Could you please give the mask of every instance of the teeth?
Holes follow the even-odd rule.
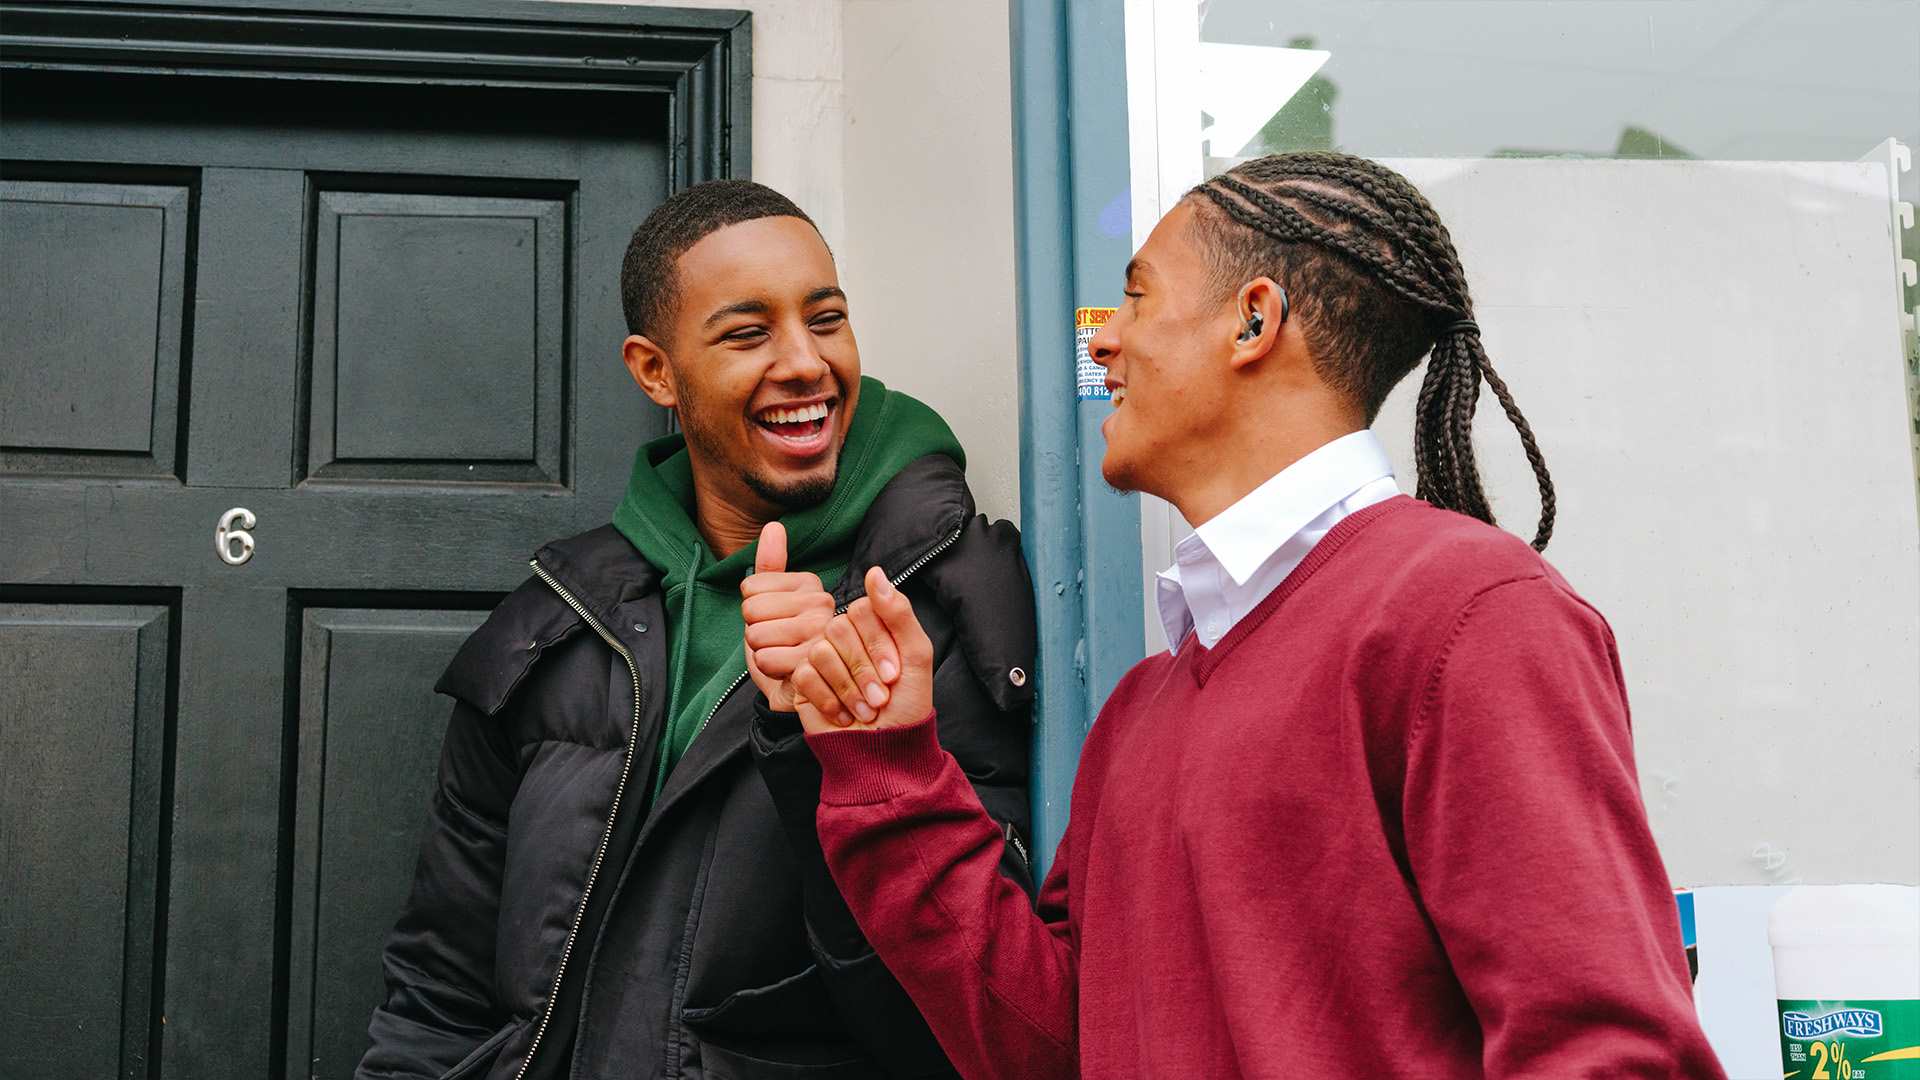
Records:
[[[1122,405],[1126,394],[1124,386],[1113,390],[1111,396],[1112,404],[1117,408]]]
[[[805,407],[788,409],[777,408],[764,411],[760,414],[760,418],[764,423],[787,424],[823,420],[828,416],[829,410],[825,402]]]

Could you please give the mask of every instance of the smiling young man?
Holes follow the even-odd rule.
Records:
[[[928,643],[911,610],[883,579],[825,632],[790,678],[824,779],[817,824],[829,864],[860,923],[967,1077],[1721,1077],[1694,1011],[1675,905],[1639,796],[1619,658],[1609,626],[1534,549],[1496,528],[1474,466],[1469,425],[1484,378],[1519,431],[1547,508],[1533,547],[1546,547],[1555,499],[1532,433],[1487,360],[1459,259],[1433,207],[1396,172],[1341,154],[1258,158],[1202,185],[1159,223],[1128,269],[1126,301],[1090,345],[1114,393],[1102,469],[1109,483],[1166,497],[1198,528],[1161,579],[1159,607],[1173,649],[1143,661],[1121,681],[1087,736],[1067,829],[1036,910],[993,875],[997,834],[936,737],[946,718],[929,695]],[[1390,389],[1430,353],[1417,413],[1418,500],[1399,493],[1388,459],[1368,428]],[[885,669],[900,672],[873,721],[846,705]]]
[[[898,582],[937,641],[946,743],[1002,832],[1010,880],[1028,888],[1016,841],[1026,824],[1028,682],[1035,642],[1030,587],[1013,528],[975,515],[956,438],[928,407],[865,377],[832,255],[805,213],[774,191],[742,180],[700,184],[668,199],[637,229],[624,260],[625,363],[642,392],[677,416],[681,433],[642,446],[612,524],[540,549],[530,578],[466,641],[437,687],[456,699],[413,891],[384,952],[388,997],[373,1017],[361,1078],[847,1077],[952,1075],[924,1021],[859,932],[827,874],[812,823],[820,776],[810,756],[748,745],[754,701],[743,641],[742,596],[755,619],[764,679],[784,678],[870,567]]]

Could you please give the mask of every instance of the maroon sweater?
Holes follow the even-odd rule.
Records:
[[[996,871],[1003,841],[928,721],[908,728],[810,737],[825,774],[817,825],[830,867],[859,923],[966,1077],[1722,1077],[1697,1021],[1673,897],[1640,801],[1618,656],[1608,624],[1542,559],[1509,534],[1401,496],[1343,520],[1272,595],[1210,651],[1191,638],[1178,654],[1149,657],[1123,678],[1089,734],[1074,787],[1071,820],[1037,907]]]

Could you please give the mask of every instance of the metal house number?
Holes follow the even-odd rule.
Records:
[[[250,561],[255,549],[255,539],[249,531],[258,524],[254,513],[243,507],[236,507],[225,512],[218,521],[215,533],[216,550],[220,558],[229,565],[238,566]],[[239,528],[233,527],[237,521]]]

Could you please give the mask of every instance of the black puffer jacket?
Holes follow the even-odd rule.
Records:
[[[827,875],[812,827],[819,775],[803,745],[749,747],[757,694],[747,681],[725,698],[650,807],[644,802],[667,699],[664,613],[657,572],[610,526],[544,547],[534,561],[535,577],[508,597],[462,647],[437,687],[456,699],[412,892],[383,955],[389,995],[370,1023],[371,1042],[359,1078],[676,1077],[721,1079],[949,1075],[950,1069],[912,1005],[858,932]],[[1029,726],[1035,634],[1030,584],[1013,527],[977,516],[959,466],[939,455],[909,465],[876,499],[855,540],[852,563],[836,599],[852,600],[868,566],[879,565],[902,583],[935,644],[941,737],[1010,836],[1005,869],[1025,886]]]

